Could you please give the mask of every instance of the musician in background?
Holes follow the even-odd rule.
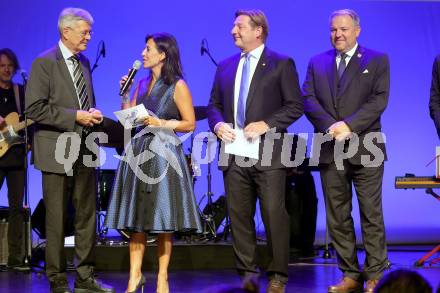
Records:
[[[432,79],[430,93],[430,101],[429,103],[430,115],[434,122],[439,137],[440,139],[440,54],[435,59],[433,64],[432,73]]]
[[[24,191],[25,175],[24,157],[26,153],[24,144],[19,144],[10,147],[4,155],[0,157],[0,188],[2,187],[5,179],[7,184],[9,209],[8,225],[8,247],[9,251],[7,264],[10,269],[19,269],[23,265],[24,252],[22,248],[23,230],[23,214],[22,212]],[[6,117],[12,113],[17,113],[21,115],[24,108],[24,86],[15,83],[11,80],[19,68],[18,60],[14,52],[6,47],[0,50],[0,129],[3,130],[7,125]]]

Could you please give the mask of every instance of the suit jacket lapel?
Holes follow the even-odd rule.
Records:
[[[252,102],[255,100],[256,91],[257,87],[261,84],[261,80],[264,76],[266,72],[270,67],[270,59],[271,61],[270,51],[265,47],[261,55],[254,72],[250,85],[246,102],[246,116],[247,118],[247,113],[251,107]]]
[[[336,96],[337,78],[336,61],[336,57],[334,53],[334,51],[330,51],[327,57],[328,57],[326,61],[326,69],[328,81],[330,89],[333,102],[334,106],[336,102]]]
[[[62,76],[62,78],[68,87],[68,88],[71,93],[71,97],[74,97],[74,104],[76,105],[79,110],[80,107],[79,102],[77,96],[76,89],[66,63],[59,47],[57,45],[57,50],[56,54],[57,62],[61,72]]]
[[[354,54],[351,58],[347,67],[340,81],[340,89],[338,92],[339,96],[343,94],[354,77],[355,76],[356,76],[359,71],[361,67],[362,51],[359,45],[358,47]]]
[[[230,90],[230,92],[225,93],[225,96],[228,97],[231,107],[229,107],[230,111],[229,116],[230,114],[232,118],[232,122],[234,122],[235,105],[234,101],[235,91],[235,81],[241,54],[237,54],[237,55],[233,57],[230,63],[230,65],[224,75],[225,83],[225,88],[226,90]]]

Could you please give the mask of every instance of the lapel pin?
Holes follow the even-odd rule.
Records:
[[[262,66],[266,66],[266,63],[262,63]]]
[[[358,58],[361,58],[362,56],[361,52],[360,54],[359,52],[357,55]]]

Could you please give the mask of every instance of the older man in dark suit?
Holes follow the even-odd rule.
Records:
[[[258,160],[246,165],[246,159],[237,155],[225,155],[223,148],[220,157],[229,159],[219,161],[219,166],[224,172],[225,188],[227,195],[228,208],[231,219],[233,246],[236,258],[236,265],[239,272],[247,278],[258,274],[256,263],[256,239],[254,219],[257,198],[259,198],[263,222],[265,226],[269,252],[271,259],[267,270],[269,278],[268,292],[284,292],[287,279],[287,272],[289,241],[289,219],[285,206],[286,167],[281,163],[282,137],[276,139],[267,133],[271,128],[279,134],[286,132],[287,127],[303,114],[303,106],[296,68],[292,59],[276,53],[264,46],[268,33],[268,27],[266,18],[263,12],[256,10],[236,11],[236,18],[231,32],[236,46],[241,49],[241,53],[222,61],[217,70],[208,108],[208,116],[210,127],[220,139],[227,142],[234,141],[237,131],[242,132],[247,139],[261,138]]]
[[[71,292],[66,277],[66,260],[64,250],[64,222],[66,218],[66,205],[68,197],[71,197],[76,211],[75,220],[75,252],[77,259],[77,277],[75,283],[75,292],[114,292],[114,290],[98,282],[93,276],[95,235],[95,175],[93,165],[84,155],[91,154],[85,144],[85,139],[95,125],[100,124],[103,118],[101,112],[94,108],[95,102],[88,59],[82,54],[91,38],[93,18],[87,11],[77,8],[66,8],[61,12],[58,23],[60,34],[60,40],[56,46],[41,54],[33,63],[26,94],[26,110],[29,117],[38,124],[34,135],[33,156],[35,167],[42,171],[43,183],[43,193],[46,209],[46,273],[50,282],[51,292]],[[78,155],[78,159],[71,165],[62,160],[64,156],[71,157]],[[72,136],[71,144],[63,144],[62,135]],[[76,139],[81,141],[77,144],[72,140]]]
[[[327,141],[323,143],[319,151],[319,144],[315,145],[315,153],[319,154],[320,172],[326,203],[327,221],[332,241],[337,253],[339,266],[345,276],[339,284],[329,287],[329,292],[350,292],[362,290],[363,280],[367,280],[365,292],[373,292],[374,287],[388,265],[382,207],[382,180],[384,169],[385,151],[384,138],[381,133],[381,115],[387,106],[390,80],[389,63],[386,55],[360,46],[357,42],[360,31],[359,17],[354,11],[347,9],[333,12],[330,18],[330,37],[334,49],[313,57],[310,61],[304,86],[305,112],[318,133],[327,133]],[[352,206],[352,183],[355,188],[360,210],[362,235],[366,256],[362,277],[357,257],[355,233],[351,214]]]

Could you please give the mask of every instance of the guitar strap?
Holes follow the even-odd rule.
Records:
[[[18,85],[14,83],[13,85],[13,89],[16,103],[18,114],[20,115],[22,114],[21,107],[20,98],[19,87]]]

